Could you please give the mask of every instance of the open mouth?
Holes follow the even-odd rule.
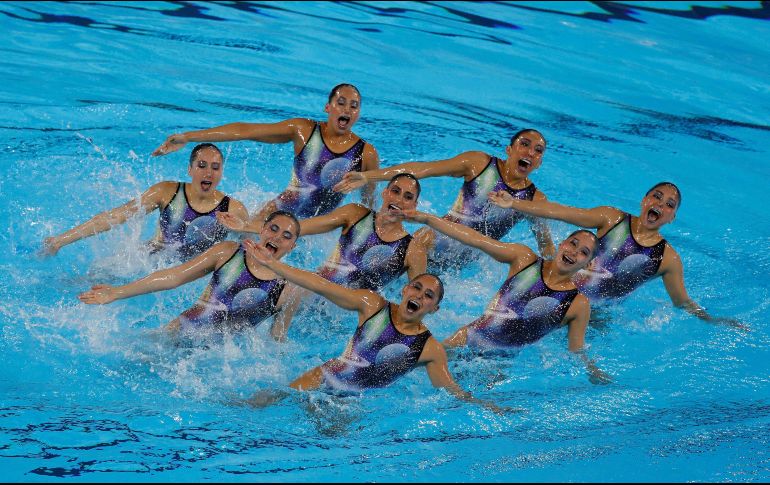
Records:
[[[348,116],[342,115],[344,116],[340,116],[337,120],[337,124],[340,129],[346,129],[350,124],[350,117]]]
[[[210,190],[213,184],[211,181],[202,181],[200,184],[201,188],[205,191],[206,191]]]
[[[654,208],[650,208],[647,213],[647,221],[651,223],[655,222],[661,217],[661,213],[658,209]]]
[[[401,208],[393,204],[389,204],[387,207],[389,211],[400,211],[401,209]]]
[[[523,171],[527,171],[532,164],[532,161],[531,161],[527,159],[523,158],[518,161],[518,167]]]
[[[569,265],[571,265],[575,264],[576,261],[571,258],[565,254],[562,257],[563,262],[564,262]]]
[[[413,300],[409,300],[407,303],[406,308],[408,312],[413,313],[417,311],[421,308],[421,306],[417,301]]]
[[[265,244],[265,247],[273,254],[275,254],[278,250],[278,246],[271,242],[269,242]]]

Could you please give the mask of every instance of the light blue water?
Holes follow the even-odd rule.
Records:
[[[768,218],[770,120],[770,5],[758,2],[712,3],[494,3],[56,3],[0,4],[1,188],[0,283],[0,460],[6,480],[166,481],[215,479],[225,481],[440,481],[767,481],[770,477],[770,406],[768,348],[770,229]],[[565,347],[566,331],[557,331],[511,358],[460,357],[449,366],[461,385],[483,398],[529,410],[526,414],[499,416],[431,389],[424,372],[417,370],[391,387],[340,400],[316,393],[260,411],[224,405],[225,398],[285,384],[308,368],[340,353],[355,327],[355,317],[333,307],[300,316],[284,346],[270,342],[263,328],[207,349],[173,349],[147,336],[196,300],[207,278],[173,291],[96,307],[81,305],[75,296],[95,282],[123,283],[160,267],[136,247],[154,231],[155,215],[63,249],[56,258],[42,260],[34,256],[44,237],[71,227],[97,212],[123,203],[157,181],[185,179],[187,151],[161,159],[148,155],[170,133],[240,121],[271,122],[298,116],[321,119],[328,89],[339,82],[355,82],[363,95],[362,116],[354,130],[377,148],[384,164],[445,158],[470,149],[501,155],[511,133],[527,125],[541,129],[550,145],[534,181],[553,200],[584,207],[609,204],[635,213],[648,186],[671,179],[683,190],[683,208],[663,233],[682,256],[689,295],[716,315],[737,317],[753,329],[748,333],[708,325],[672,307],[659,279],[647,285],[604,314],[606,324],[589,329],[590,353],[615,380],[610,386],[592,386]],[[223,188],[253,210],[287,186],[292,147],[230,142]],[[505,267],[486,259],[448,278],[443,310],[427,322],[439,340],[479,315],[504,278]],[[432,179],[424,182],[422,209],[443,215],[461,186],[457,179]],[[332,248],[337,234],[307,240],[288,260],[313,268]],[[514,229],[508,239],[535,245],[526,224]],[[557,240],[573,230],[565,224],[552,225]]]

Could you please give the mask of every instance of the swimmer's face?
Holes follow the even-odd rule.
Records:
[[[188,173],[192,179],[192,186],[194,191],[205,193],[210,193],[214,191],[221,180],[223,172],[223,161],[218,151],[210,147],[206,147],[198,151],[188,169]]]
[[[520,178],[524,178],[528,177],[530,173],[537,169],[541,165],[542,159],[546,146],[545,141],[541,134],[535,131],[527,131],[522,134],[510,145],[506,149],[506,153],[508,157],[507,163],[512,164],[516,173]]]
[[[573,274],[586,267],[590,261],[596,249],[596,239],[589,234],[584,232],[579,232],[569,237],[558,246],[557,252],[554,261],[559,271]]]
[[[655,230],[672,221],[675,217],[680,202],[677,190],[672,186],[668,185],[664,185],[655,188],[642,200],[640,218],[642,224],[646,229]]]
[[[439,307],[440,283],[436,278],[430,275],[421,275],[410,282],[402,289],[402,300],[399,306],[399,315],[406,321],[413,322],[420,321],[425,315],[437,311]]]
[[[417,208],[418,197],[417,182],[411,178],[405,177],[400,177],[392,182],[383,190],[382,195],[383,201],[381,211],[413,210]]]
[[[330,102],[326,104],[325,110],[328,114],[328,126],[338,135],[348,134],[360,116],[360,96],[356,90],[349,86],[343,86],[336,91]]]
[[[288,216],[278,215],[263,225],[258,243],[270,251],[275,259],[279,259],[292,250],[296,244],[299,229],[295,221]]]

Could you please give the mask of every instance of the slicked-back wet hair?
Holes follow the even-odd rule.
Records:
[[[217,152],[223,164],[224,162],[224,157],[220,149],[215,145],[211,143],[202,143],[197,145],[193,148],[191,152],[189,161],[189,165],[192,166],[193,162],[194,162],[195,158],[200,151],[206,148],[212,148]]]
[[[295,224],[297,228],[296,235],[299,239],[301,227],[300,223],[297,217],[291,212],[283,210],[276,210],[268,215],[263,224],[264,226],[274,219],[279,216],[284,216],[290,218]]]
[[[677,205],[676,209],[678,210],[681,205],[682,198],[680,189],[674,183],[665,181],[664,182],[660,182],[655,185],[647,191],[645,197],[649,195],[656,189],[663,186],[669,186],[673,188],[676,192],[678,199]]]
[[[510,146],[513,146],[518,138],[522,136],[524,134],[529,132],[533,132],[538,134],[543,140],[547,148],[547,145],[546,140],[543,134],[536,129],[532,128],[527,128],[520,130],[517,132],[511,137]]]
[[[440,277],[432,273],[427,272],[418,275],[409,281],[410,284],[419,278],[423,276],[430,276],[437,280],[439,284],[438,292],[439,290],[437,305],[441,302],[444,296],[444,286],[443,282]]]
[[[416,198],[420,199],[419,198],[421,191],[421,185],[419,181],[413,174],[407,173],[401,173],[392,177],[388,183],[387,187],[389,187],[400,178],[409,178],[415,182],[416,190]]]
[[[328,103],[332,103],[331,102],[334,97],[336,92],[343,87],[349,87],[355,90],[359,97],[359,99],[361,98],[361,94],[359,90],[355,85],[347,83],[342,83],[337,85],[330,91],[330,92],[328,96]]]

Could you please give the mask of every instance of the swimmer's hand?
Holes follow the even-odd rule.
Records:
[[[250,239],[245,239],[242,243],[248,256],[253,258],[257,263],[264,266],[268,266],[275,261],[270,251],[265,247]]]
[[[494,204],[502,208],[513,208],[517,200],[510,193],[500,190],[502,191],[490,192],[488,195],[488,199]]]
[[[243,231],[246,225],[246,221],[241,220],[240,218],[229,212],[217,212],[216,215],[218,222],[229,230],[239,232]]]
[[[364,186],[368,181],[367,175],[361,172],[348,172],[343,176],[342,180],[333,187],[332,190],[337,192],[348,193],[352,192],[352,191]]]
[[[57,237],[47,237],[43,243],[43,247],[39,253],[43,256],[55,256],[61,248],[62,246]]]
[[[392,211],[392,212],[399,215],[404,220],[425,224],[429,220],[432,215],[413,209],[406,209],[408,210]]]
[[[166,139],[156,150],[152,152],[151,156],[160,156],[168,154],[176,151],[184,147],[184,146],[188,141],[183,134],[173,134]]]
[[[95,285],[88,291],[81,293],[78,297],[83,303],[90,304],[108,304],[116,300],[116,297],[114,293],[114,287],[107,285]]]
[[[606,385],[614,382],[611,376],[598,368],[594,368],[589,370],[589,380],[592,384],[597,385]]]
[[[254,395],[247,399],[239,398],[231,398],[229,401],[230,404],[238,406],[245,406],[255,408],[265,408],[283,399],[289,395],[288,392],[281,390],[271,390],[267,389],[258,391]]]
[[[734,318],[720,317],[712,317],[708,322],[716,324],[725,325],[746,332],[750,331],[750,327]]]
[[[486,408],[499,415],[502,415],[528,412],[524,408],[504,406],[499,406],[493,403],[489,402],[483,402],[482,405]]]

